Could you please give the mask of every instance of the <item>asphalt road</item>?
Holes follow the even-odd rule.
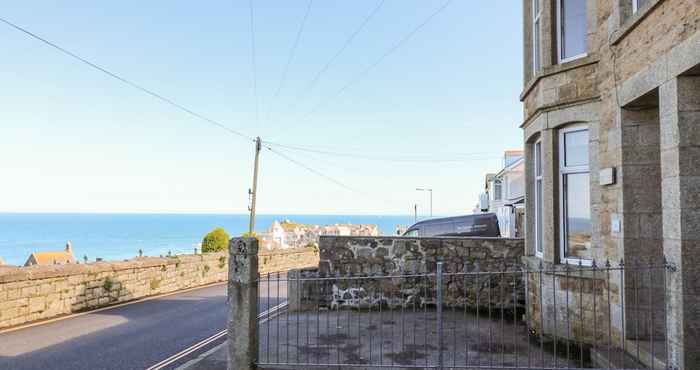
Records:
[[[145,369],[225,329],[226,325],[226,285],[222,284],[97,312],[6,333],[0,335],[0,370],[47,369],[85,370],[106,369]],[[261,311],[278,304],[280,299],[274,297],[270,299],[260,299]],[[261,293],[267,288],[261,284]]]

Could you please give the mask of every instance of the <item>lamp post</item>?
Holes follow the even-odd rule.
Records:
[[[417,191],[426,191],[430,193],[430,216],[432,219],[433,215],[433,204],[432,206],[433,200],[433,189],[429,188],[416,188]]]

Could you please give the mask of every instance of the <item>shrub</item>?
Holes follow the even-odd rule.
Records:
[[[110,292],[113,287],[113,282],[110,277],[107,277],[104,281],[103,285],[103,289],[108,292]]]
[[[207,234],[204,238],[202,242],[202,253],[218,252],[222,251],[227,250],[230,237],[223,228],[219,227],[213,230]]]

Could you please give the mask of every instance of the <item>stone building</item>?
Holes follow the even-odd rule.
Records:
[[[593,261],[622,260],[627,264],[669,261],[675,269],[668,280],[650,278],[651,283],[641,287],[654,298],[631,303],[626,282],[613,299],[623,301],[624,312],[612,312],[618,332],[624,332],[625,339],[647,340],[652,336],[668,339],[668,365],[681,369],[700,369],[700,241],[700,31],[700,0],[523,0],[524,18],[524,86],[521,98],[524,104],[523,128],[526,163],[526,261],[532,265],[556,266],[565,263],[591,265]],[[633,334],[623,324],[643,308],[667,319],[663,330],[653,324]],[[546,302],[536,309],[550,310]]]
[[[55,251],[35,252],[31,254],[23,266],[46,265],[52,265],[75,264],[76,260],[73,254],[71,241],[70,243],[69,241],[63,251]]]

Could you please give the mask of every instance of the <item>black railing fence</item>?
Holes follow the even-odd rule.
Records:
[[[460,267],[437,264],[434,272],[407,271],[396,275],[369,274],[324,276],[312,269],[260,275],[259,307],[273,307],[261,313],[258,326],[259,342],[258,364],[305,368],[314,367],[511,369],[574,369],[597,368],[664,369],[667,351],[665,306],[666,296],[665,281],[673,269],[666,263],[593,263],[589,265],[504,265],[496,271],[481,271],[478,264]]]

